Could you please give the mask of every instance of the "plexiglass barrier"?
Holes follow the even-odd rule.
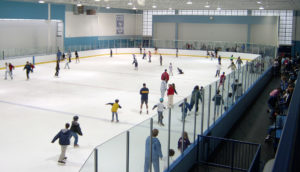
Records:
[[[153,166],[150,166],[152,171],[159,166],[160,171],[167,170],[172,161],[186,153],[182,151],[186,146],[179,146],[179,140],[186,132],[191,143],[195,141],[198,134],[203,134],[208,127],[214,125],[219,118],[234,105],[249,88],[257,81],[264,71],[272,66],[275,49],[274,51],[266,47],[263,51],[267,53],[251,61],[243,61],[242,65],[229,73],[226,73],[225,81],[220,84],[220,80],[215,81],[199,90],[201,97],[198,104],[194,104],[193,108],[185,114],[180,105],[183,103],[183,100],[177,102],[171,107],[167,109],[163,112],[163,120],[164,126],[158,124],[158,115],[156,114],[151,118],[133,127],[127,131],[119,135],[99,146],[98,145],[82,167],[80,171],[123,171],[138,172],[145,171],[145,164],[149,166],[151,159],[149,158],[152,154],[152,162]],[[159,150],[155,147],[146,144],[146,140],[151,138],[156,141],[156,137],[151,137],[151,132],[155,127],[159,132],[157,138],[160,142],[161,150],[163,157],[157,161],[154,156]],[[166,46],[174,46],[174,44],[182,45],[182,42],[168,42],[158,42],[161,44],[165,43]],[[260,47],[254,46],[249,46],[245,45],[245,50],[248,49],[261,51]],[[171,157],[168,156],[169,149],[175,150],[175,155]],[[192,94],[186,97],[188,105],[191,103]],[[197,43],[198,48],[204,45],[200,43]],[[232,46],[237,44],[226,44],[226,46]],[[150,154],[151,148],[155,149]],[[134,46],[139,44],[133,42]],[[150,43],[155,45],[156,41]],[[204,44],[207,46],[211,46],[211,44]],[[119,45],[123,45],[122,40]],[[128,41],[123,43],[128,45]],[[198,111],[196,111],[196,106],[198,106]],[[212,44],[220,46],[219,44]]]
[[[76,44],[72,43],[71,37],[70,40],[66,41],[63,49],[66,53],[70,49],[73,53],[76,49],[78,51],[82,51],[99,49],[118,48],[138,48],[142,46],[144,48],[153,48],[176,49],[174,48],[182,49],[199,50],[212,51],[216,50],[226,52],[238,52],[245,53],[260,54],[264,56],[276,57],[277,50],[276,46],[269,45],[255,44],[236,42],[211,41],[195,40],[157,40],[149,38],[135,38],[123,39],[103,40],[101,39],[97,40],[80,42],[76,41]],[[25,48],[16,48],[4,49],[0,47],[0,59],[6,59],[37,55],[55,54],[59,47],[47,47]]]

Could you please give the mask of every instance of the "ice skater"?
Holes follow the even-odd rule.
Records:
[[[195,112],[198,113],[198,111],[199,107],[198,107],[200,100],[202,103],[202,98],[199,86],[197,85],[196,85],[193,90],[192,92],[190,104],[190,109],[194,109],[193,108],[195,104]]]
[[[151,56],[151,51],[148,51],[149,61],[147,62],[151,63],[151,58],[152,54]]]
[[[221,94],[220,95],[220,90],[217,90],[216,94],[212,99],[213,102],[214,100],[215,104],[214,113],[214,118],[216,115],[219,116],[219,111],[221,104],[224,104],[224,101]]]
[[[190,111],[191,111],[191,109],[190,105],[187,101],[187,98],[184,98],[184,103],[183,101],[180,105],[179,103],[179,107],[181,107],[182,117],[182,121],[184,121],[187,115],[187,112]]]
[[[108,103],[105,105],[112,105],[111,111],[112,113],[112,118],[111,122],[115,121],[114,120],[114,114],[116,117],[116,122],[119,122],[118,117],[118,111],[117,113],[118,109],[118,108],[122,108],[120,104],[119,106],[119,100],[117,99],[116,98],[115,103]]]
[[[141,115],[142,111],[142,108],[144,103],[145,103],[147,111],[147,115],[148,113],[148,98],[149,90],[146,86],[146,83],[143,83],[143,88],[141,88],[140,92],[141,98],[140,113]]]
[[[217,68],[216,72],[215,77],[219,77],[220,75],[221,65],[219,64],[217,64],[216,68],[217,66]]]
[[[231,71],[235,71],[236,70],[236,66],[233,61],[232,61],[230,65],[228,66],[228,70],[230,67]]]
[[[218,59],[218,64],[221,65],[221,56],[219,54]]]
[[[238,65],[238,69],[240,72],[241,66],[243,63],[243,62],[239,56],[237,60],[236,61],[236,62]]]
[[[59,139],[59,143],[61,147],[61,153],[58,160],[58,163],[63,164],[67,163],[64,161],[68,158],[64,155],[66,154],[67,146],[70,145],[71,132],[69,129],[70,125],[71,124],[67,123],[65,124],[65,128],[63,129],[55,136],[51,142],[52,143],[53,143],[58,139]]]
[[[58,48],[57,57],[57,61],[60,61],[61,59],[62,54],[60,50]]]
[[[141,44],[139,48],[140,50],[140,54],[142,54],[142,46]]]
[[[158,104],[154,105],[155,106],[151,109],[154,110],[157,106],[158,118],[158,124],[162,126],[164,126],[163,119],[163,112],[165,108],[166,110],[166,108],[163,103],[164,99],[162,98],[160,98],[160,102]]]
[[[218,89],[221,88],[219,87],[224,85],[226,79],[225,72],[223,72],[223,73],[220,77],[219,86],[218,84]],[[225,87],[223,87],[223,88],[224,88]]]
[[[13,71],[15,68],[15,66],[10,63],[9,63],[8,67],[9,65],[9,74],[11,78],[12,80],[13,78]]]
[[[176,58],[178,58],[178,48],[176,48]]]
[[[146,59],[146,52],[144,48],[144,51],[142,59]]]
[[[169,72],[172,77],[173,75],[173,67],[171,62],[169,65]]]
[[[56,64],[56,66],[55,71],[56,69],[55,77],[58,77],[59,76],[60,64],[59,63],[61,62],[57,61]]]
[[[67,53],[68,59],[66,59],[66,63],[64,68],[65,70],[68,66],[68,70],[69,68],[70,70],[69,63],[71,63],[71,52],[69,49],[68,55]]]
[[[165,93],[167,90],[167,84],[166,80],[162,80],[160,89],[161,93],[161,98],[164,98]]]
[[[3,79],[7,80],[7,76],[9,73],[9,66],[7,62],[5,64],[5,78]]]
[[[160,55],[160,66],[162,66],[162,63],[163,59],[161,53]]]
[[[167,70],[166,68],[164,72],[163,72],[161,76],[161,80],[165,80],[167,84],[169,80],[169,73],[168,75]]]
[[[25,66],[24,66],[23,70],[26,70],[26,75],[28,81],[30,79],[29,74],[30,72],[34,72],[32,70],[32,68],[29,62],[27,61]]]
[[[72,135],[74,138],[74,147],[79,147],[78,142],[78,133],[81,137],[83,135],[81,129],[81,128],[78,122],[79,117],[78,116],[74,116],[73,119],[70,130]]]
[[[178,67],[177,66],[178,74],[184,74],[183,70]]]
[[[113,52],[111,48],[110,50],[110,57],[114,56],[113,55]]]
[[[79,56],[77,50],[75,51],[76,63],[80,63]]]
[[[135,70],[138,70],[138,63],[136,57],[135,59],[135,54],[133,54],[133,63],[131,64],[134,64],[135,68]]]
[[[175,93],[175,89],[174,89],[172,84],[169,84],[169,87],[167,91],[168,101],[168,106],[169,108],[173,107],[173,98]]]

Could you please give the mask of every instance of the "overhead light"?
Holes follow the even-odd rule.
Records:
[[[129,7],[130,6],[134,4],[132,2],[128,2]]]
[[[261,1],[257,1],[257,4],[262,4],[262,2]]]
[[[106,9],[110,9],[109,5],[108,7],[107,5]]]
[[[169,9],[170,10],[172,10],[171,6]]]
[[[137,8],[135,6],[131,9],[136,10]]]
[[[94,1],[99,2],[101,0],[96,0]]]
[[[221,8],[219,7],[217,7],[217,10],[221,10]]]
[[[262,7],[259,7],[259,10],[264,10],[264,7],[260,6]]]
[[[205,8],[210,8],[210,5],[205,5]]]
[[[157,8],[157,6],[155,5],[153,5],[152,8]]]
[[[80,3],[78,3],[77,6],[80,7],[83,5]]]
[[[189,1],[185,4],[191,5],[192,3],[192,1]]]
[[[41,0],[39,0],[38,3],[45,3],[45,1]]]

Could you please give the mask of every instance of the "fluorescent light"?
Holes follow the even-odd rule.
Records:
[[[191,5],[192,3],[192,1],[189,1],[185,4]]]
[[[38,3],[45,3],[45,1],[41,0],[39,0]]]
[[[258,1],[257,0],[257,4],[262,4],[262,2]]]
[[[220,6],[219,8],[218,6],[217,10],[221,10]]]
[[[157,8],[157,6],[155,5],[153,5],[152,8]]]
[[[134,4],[132,2],[128,2],[129,7],[130,6]]]
[[[260,6],[262,7],[259,7],[259,10],[264,10],[264,7]]]
[[[83,5],[80,3],[77,4],[78,8],[79,7]]]
[[[169,9],[170,10],[172,10],[171,6]]]
[[[106,9],[110,9],[109,5],[108,7],[107,5]]]
[[[101,0],[96,0],[94,1],[99,2]]]
[[[205,5],[205,8],[210,8],[210,5]]]
[[[136,10],[137,8],[135,6],[131,9]]]

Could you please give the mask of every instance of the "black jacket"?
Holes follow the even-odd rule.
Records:
[[[82,133],[79,123],[76,121],[72,121],[71,128],[70,129],[71,131],[79,134],[80,135],[82,135]]]

